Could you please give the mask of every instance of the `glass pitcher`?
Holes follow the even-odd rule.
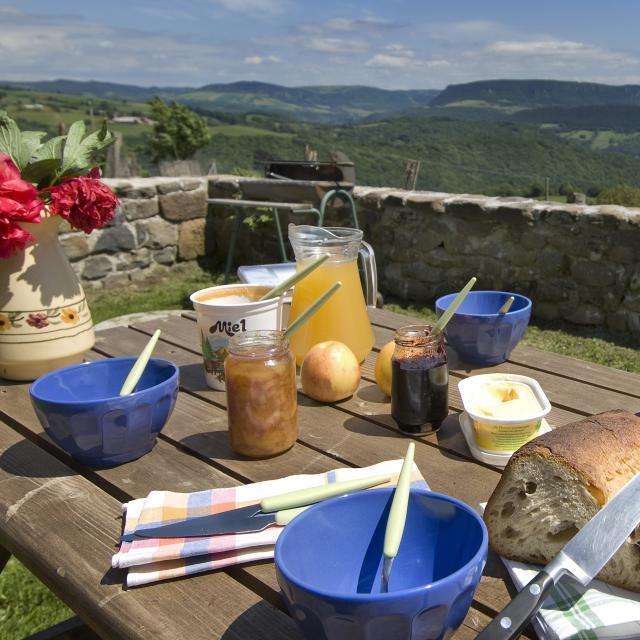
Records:
[[[352,350],[359,362],[363,361],[373,346],[374,338],[368,315],[358,269],[358,255],[363,259],[368,302],[374,307],[377,291],[375,259],[371,247],[362,240],[363,232],[357,229],[320,227],[290,224],[288,230],[288,235],[295,253],[297,268],[301,269],[318,256],[327,253],[331,256],[310,274],[295,285],[289,320],[289,324],[293,321],[335,282],[341,281],[342,285],[326,304],[291,337],[290,346],[296,357],[296,363],[300,365],[309,349],[320,341],[335,340],[344,343]]]

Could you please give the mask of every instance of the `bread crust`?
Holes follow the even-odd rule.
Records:
[[[504,536],[507,530],[524,526],[520,509],[526,502],[513,498],[514,487],[524,487],[533,471],[527,470],[544,468],[555,476],[555,468],[559,478],[551,478],[549,487],[566,482],[566,496],[573,495],[561,506],[552,502],[545,502],[552,517],[538,520],[543,529],[542,536],[557,533],[544,527],[574,522],[573,532],[580,528],[629,481],[640,471],[640,418],[624,410],[612,410],[564,426],[542,435],[523,446],[512,456],[486,506],[484,518],[488,528],[491,547],[500,555],[515,560],[546,565],[568,540],[557,540],[541,545],[518,545]],[[640,592],[640,579],[637,572],[640,560],[640,548],[628,540],[597,577],[611,584]],[[513,514],[505,512],[504,507],[510,500],[514,505]],[[577,517],[575,508],[579,503],[581,516]]]
[[[559,464],[571,468],[602,506],[640,471],[640,417],[623,410],[616,409],[589,417],[556,429],[540,436],[521,447],[512,457],[504,471],[520,457],[536,455],[553,460]]]

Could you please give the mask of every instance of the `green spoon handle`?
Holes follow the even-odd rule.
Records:
[[[259,299],[261,301],[273,298],[289,290],[294,285],[312,272],[330,257],[330,254],[323,254],[315,260],[269,291]]]
[[[279,511],[275,513],[275,520],[276,524],[283,526],[287,524],[311,505]]]
[[[501,307],[498,312],[498,314],[506,314],[509,310],[513,303],[515,299],[514,296],[510,296]]]
[[[408,447],[396,488],[394,494],[392,503],[387,522],[385,534],[383,552],[385,557],[390,558],[395,558],[399,548],[405,526],[411,481],[415,445],[412,441]]]
[[[151,337],[131,369],[120,391],[120,396],[128,395],[133,392],[143,373],[148,361],[161,333],[160,329],[157,329]]]
[[[436,335],[442,331],[463,301],[468,293],[474,285],[477,279],[476,277],[472,277],[460,292],[438,320],[432,329],[431,334]]]
[[[261,510],[265,513],[269,513],[312,504],[328,498],[345,494],[351,492],[369,488],[389,481],[392,477],[387,474],[327,484],[322,486],[299,490],[263,499],[260,504]]]

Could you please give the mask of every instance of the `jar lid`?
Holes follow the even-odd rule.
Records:
[[[289,341],[285,336],[283,331],[273,330],[254,330],[237,333],[229,339],[228,350],[231,354],[247,357],[264,357],[278,355],[288,351],[289,347]]]

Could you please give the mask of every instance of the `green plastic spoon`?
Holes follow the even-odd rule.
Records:
[[[465,286],[458,294],[449,307],[446,309],[433,327],[430,335],[436,335],[443,331],[443,330],[449,321],[465,298],[468,293],[477,281],[477,277],[472,277]]]
[[[406,519],[411,481],[415,444],[411,442],[408,447],[402,467],[395,490],[387,522],[384,541],[383,554],[382,583],[382,591],[387,592],[392,563],[397,554],[403,535]]]
[[[128,395],[132,393],[140,379],[161,333],[160,329],[157,329],[149,340],[130,371],[120,391],[120,396]]]
[[[498,311],[498,314],[506,314],[509,310],[515,299],[514,296],[510,296],[501,307]]]
[[[259,300],[261,301],[273,298],[285,292],[302,279],[308,275],[329,258],[330,254],[324,254],[319,257],[275,287],[262,296]]]
[[[338,281],[328,289],[299,316],[284,332],[284,336],[288,338],[296,331],[319,310],[338,289],[342,286],[342,282]]]

